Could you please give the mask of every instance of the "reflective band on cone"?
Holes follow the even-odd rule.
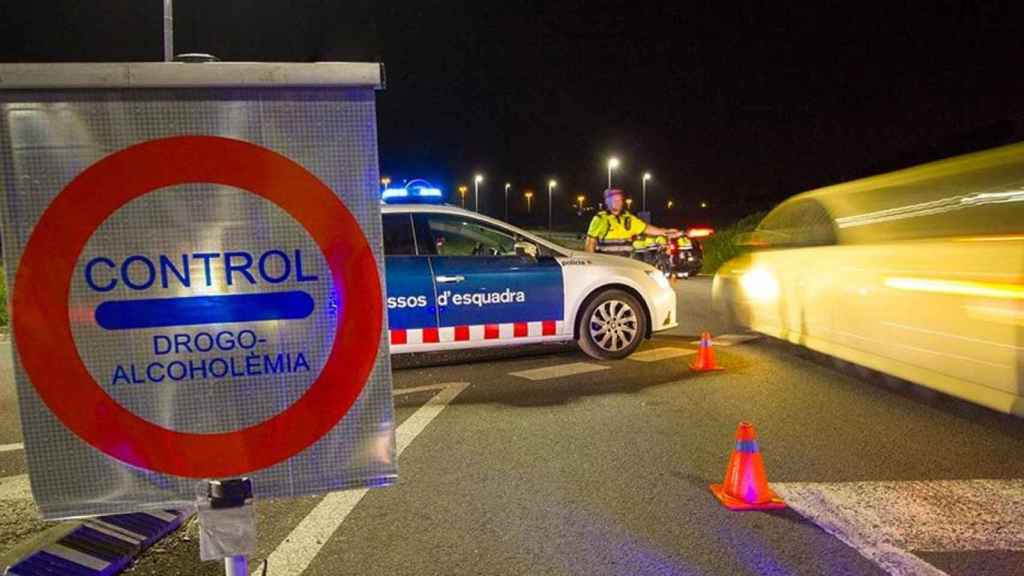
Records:
[[[697,357],[690,366],[692,371],[701,372],[722,370],[723,368],[717,365],[714,354],[710,332],[705,331],[702,335],[699,350]]]

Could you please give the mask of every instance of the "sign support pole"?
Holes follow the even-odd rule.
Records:
[[[225,565],[225,572],[226,576],[248,576],[248,561],[247,557],[243,555],[233,556],[224,559]]]
[[[174,60],[173,38],[173,0],[164,0],[163,5],[163,29],[164,59],[167,63]]]
[[[206,492],[197,498],[200,524],[200,559],[205,560],[214,560],[223,559],[226,576],[249,576],[247,555],[254,552],[256,548],[256,530],[253,503],[252,483],[249,478],[218,481],[208,481],[200,485]]]

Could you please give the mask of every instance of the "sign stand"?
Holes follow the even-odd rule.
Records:
[[[256,540],[255,519],[253,505],[252,483],[249,478],[218,481],[210,481],[200,484],[203,493],[197,498],[200,526],[200,558],[205,561],[224,559],[226,576],[248,576],[248,555],[254,551]]]
[[[226,576],[248,576],[248,561],[246,556],[242,555],[225,558],[225,572]]]
[[[380,223],[379,166],[374,91],[384,87],[380,63],[142,63],[0,64],[0,108],[16,112],[0,114],[0,155],[10,170],[0,170],[0,225],[10,299],[14,370],[33,496],[43,518],[50,520],[146,512],[136,525],[148,538],[167,527],[170,509],[195,502],[202,560],[223,563],[227,575],[248,576],[248,559],[257,552],[252,482],[260,484],[260,498],[288,498],[388,485],[398,479]],[[84,573],[96,563],[76,554]],[[164,0],[170,33],[171,0]]]

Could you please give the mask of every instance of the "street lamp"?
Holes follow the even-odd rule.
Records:
[[[386,188],[390,185],[391,181],[390,177],[385,176],[381,178],[381,184]]]
[[[581,211],[583,210],[583,205],[585,200],[585,196],[583,195],[579,195],[578,197],[577,195],[578,206],[578,210]]]
[[[701,208],[708,208],[708,203],[706,202],[701,202]]]
[[[511,187],[511,183],[506,182],[504,186],[504,218],[506,222],[509,220],[508,211],[508,197],[509,191]]]
[[[528,210],[529,211],[527,212],[532,214],[532,200],[534,193],[531,191],[525,191],[524,195],[527,201]]]
[[[642,211],[646,213],[646,201],[647,183],[652,179],[652,175],[648,172],[643,175],[642,182]]]
[[[618,157],[611,157],[608,161],[608,188],[611,189],[612,185],[612,176],[613,170],[619,167],[620,163]]]
[[[671,209],[674,205],[674,201],[672,200],[668,200],[667,203],[667,209]]]
[[[633,200],[632,198],[627,198],[625,201],[627,206],[627,210],[631,210],[631,207]]]
[[[480,213],[479,206],[479,197],[478,195],[479,191],[479,186],[484,180],[484,176],[481,174],[476,174],[474,178],[474,208],[476,212]]]
[[[458,191],[460,195],[461,199],[461,204],[462,208],[465,208],[465,196],[468,190],[468,186],[462,185],[458,187]]]
[[[553,190],[558,184],[556,180],[553,179],[548,181],[548,194],[549,198],[548,209],[548,224],[549,232],[552,228],[552,198]]]

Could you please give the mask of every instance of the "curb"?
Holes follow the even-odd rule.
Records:
[[[65,574],[79,576],[108,576],[120,573],[140,554],[158,541],[178,528],[191,516],[191,512],[176,510],[156,510],[147,512],[103,516],[87,520],[51,544],[29,554],[7,569],[6,574],[12,576],[40,576],[56,574]]]

